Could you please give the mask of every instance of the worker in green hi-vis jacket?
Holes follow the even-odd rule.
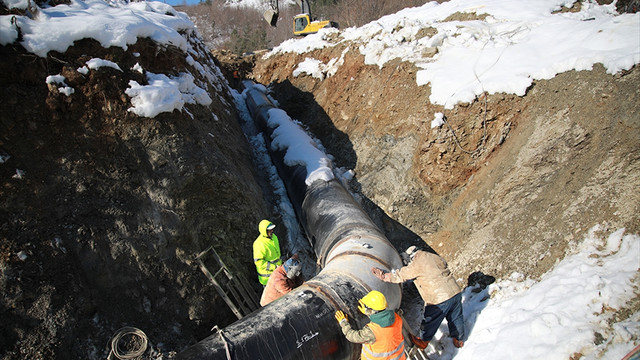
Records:
[[[280,247],[278,238],[274,233],[275,224],[274,224],[268,220],[262,220],[259,224],[259,232],[260,234],[253,243],[253,257],[258,275],[259,282],[264,286],[267,284],[269,277],[276,267],[282,264]]]

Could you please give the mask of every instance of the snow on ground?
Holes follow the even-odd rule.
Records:
[[[159,2],[136,2],[89,0],[71,0],[70,4],[39,8],[34,16],[0,15],[0,45],[6,45],[22,39],[20,43],[26,50],[44,58],[51,51],[65,52],[75,41],[85,38],[95,39],[105,48],[113,46],[126,49],[140,38],[150,38],[162,46],[175,46],[185,52],[185,60],[195,68],[211,87],[221,93],[223,76],[218,68],[212,64],[201,64],[194,61],[194,56],[204,59],[210,58],[208,54],[194,48],[192,42],[198,40],[193,36],[196,32],[195,27],[186,14],[175,10],[169,5]],[[132,106],[129,110],[140,116],[152,118],[163,112],[182,111],[185,104],[209,105],[212,101],[205,89],[207,84],[197,81],[193,74],[183,73],[176,76],[146,72],[148,84],[143,85],[131,80],[125,93],[131,97]],[[90,69],[97,70],[103,67],[110,67],[122,71],[118,64],[104,59],[90,59],[85,66],[76,70],[85,76]],[[57,83],[61,85],[59,91],[70,97],[76,90],[66,86],[63,79],[56,77],[47,79],[47,84]],[[27,0],[1,0],[10,8],[27,9]],[[144,72],[138,63],[134,70]],[[226,103],[224,98],[220,97],[221,102]]]
[[[66,79],[65,77],[59,74],[57,75],[51,75],[47,77],[45,81],[49,85],[61,85],[58,89],[59,92],[64,94],[68,97],[76,91],[74,89],[70,87],[65,83]]]
[[[282,43],[265,56],[288,52],[301,53],[336,45],[328,39],[330,35],[340,34],[343,42],[356,46],[365,59],[365,64],[381,66],[395,58],[414,63],[421,70],[416,73],[416,84],[431,86],[430,101],[451,110],[457,103],[473,101],[481,93],[509,93],[522,96],[535,80],[552,78],[559,73],[574,70],[590,70],[596,62],[602,64],[610,74],[629,69],[640,61],[640,14],[616,14],[615,3],[608,5],[598,5],[593,2],[583,2],[579,12],[558,12],[564,6],[571,6],[573,0],[453,0],[441,4],[430,2],[420,7],[407,9],[357,28],[348,28],[341,31],[334,29],[324,29],[303,39],[292,39]],[[314,69],[311,57],[300,65],[298,74],[307,73],[317,78],[329,64],[316,63]],[[451,20],[457,14],[465,14],[471,20]],[[427,36],[427,29],[432,29],[432,34]]]
[[[111,61],[102,59],[94,58],[92,58],[86,62],[88,69],[94,69],[94,70],[98,69],[102,67],[110,67],[120,71],[122,71],[120,67],[115,63]]]
[[[631,319],[614,325],[612,332],[607,326],[607,321],[614,315],[612,309],[620,309],[629,301],[638,297],[637,290],[640,266],[640,235],[626,234],[624,229],[620,229],[605,237],[601,226],[595,226],[581,243],[577,244],[576,249],[537,282],[525,278],[520,274],[514,274],[509,278],[490,285],[486,290],[475,295],[470,287],[464,290],[463,302],[468,338],[463,348],[456,352],[451,345],[439,354],[434,351],[431,359],[450,359],[455,354],[457,360],[483,358],[485,354],[492,354],[491,358],[497,360],[524,359],[567,360],[576,352],[586,355],[585,359],[620,359],[640,343],[640,314],[633,315]],[[594,345],[597,332],[602,336],[601,345]],[[487,305],[480,300],[487,296],[491,297]]]
[[[104,47],[116,46],[126,49],[128,45],[136,43],[138,38],[148,37],[161,44],[170,44],[184,50],[188,48],[187,40],[178,32],[193,30],[194,26],[185,13],[178,12],[168,5],[158,2],[109,2],[101,0],[90,0],[84,1],[74,0],[68,5],[60,5],[40,8],[32,20],[27,16],[15,16],[15,25],[5,21],[14,15],[1,16],[4,21],[0,22],[0,44],[4,45],[17,40],[19,27],[23,37],[21,44],[28,51],[42,57],[52,50],[63,52],[77,40],[84,38],[96,39]],[[18,8],[26,9],[26,0],[12,5]],[[11,0],[3,0],[6,4]]]
[[[213,102],[205,90],[195,85],[193,76],[189,74],[184,73],[177,77],[171,78],[163,74],[157,74],[146,72],[149,85],[141,85],[137,82],[133,80],[128,81],[130,87],[124,92],[131,97],[131,102],[133,106],[127,110],[140,116],[152,118],[163,112],[171,112],[175,109],[182,110],[185,103],[199,104],[207,106]]]

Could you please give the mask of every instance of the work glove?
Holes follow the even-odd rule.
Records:
[[[387,272],[381,269],[376,267],[372,267],[371,270],[372,273],[378,278],[383,281],[387,281],[385,279],[385,274],[386,276]]]
[[[345,314],[340,310],[338,310],[337,312],[336,310],[335,316],[336,320],[341,326],[343,321],[347,321],[347,315]]]

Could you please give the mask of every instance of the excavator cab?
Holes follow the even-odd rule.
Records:
[[[310,34],[317,33],[320,29],[324,28],[333,27],[338,27],[337,23],[327,20],[320,21],[316,20],[312,21],[308,13],[303,13],[295,16],[293,26],[293,31],[294,35],[299,36],[304,36]]]

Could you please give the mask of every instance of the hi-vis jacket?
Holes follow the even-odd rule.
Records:
[[[362,344],[361,359],[374,360],[402,360],[406,359],[404,352],[404,338],[402,332],[402,318],[397,314],[395,314],[395,321],[391,326],[383,327],[373,322],[371,322],[366,325],[373,331],[376,341],[373,343],[366,343]]]
[[[258,275],[259,282],[263,285],[267,284],[270,274],[274,271],[276,267],[282,264],[279,241],[276,235],[273,233],[271,238],[267,238],[267,227],[272,223],[267,220],[262,220],[259,224],[259,235],[253,244],[253,257]]]
[[[360,360],[405,360],[404,349],[404,338],[402,332],[403,322],[401,317],[392,310],[384,310],[376,314],[370,316],[371,321],[360,330],[352,329],[348,321],[342,321],[340,324],[342,331],[348,341],[362,344],[361,356]]]

